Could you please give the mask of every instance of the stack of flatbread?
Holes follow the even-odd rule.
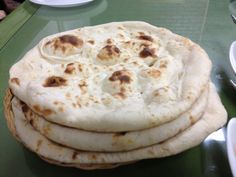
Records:
[[[5,98],[5,113],[9,128],[15,137],[28,148],[36,153],[46,161],[60,165],[89,169],[110,168],[144,159],[165,157],[179,153],[199,144],[211,133],[224,125],[227,119],[227,114],[217,94],[214,85],[210,82],[211,62],[203,49],[188,39],[175,34],[165,28],[159,28],[143,22],[118,22],[89,27],[85,27],[49,36],[41,40],[39,44],[32,49],[19,61],[10,68],[9,88]]]

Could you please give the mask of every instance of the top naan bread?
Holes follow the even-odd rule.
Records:
[[[205,52],[199,46],[188,39],[175,34],[166,29],[153,26],[144,22],[117,22],[101,25],[81,28],[56,34],[45,38],[36,46],[32,49],[19,61],[10,69],[10,77],[9,84],[13,94],[23,101],[34,111],[48,120],[64,125],[91,131],[112,132],[130,131],[143,129],[153,127],[175,119],[182,113],[189,109],[201,94],[208,83],[211,69],[211,62]]]

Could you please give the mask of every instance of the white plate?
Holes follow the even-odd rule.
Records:
[[[230,62],[235,74],[236,74],[236,41],[235,41],[231,44],[230,48],[229,53]]]
[[[80,6],[88,3],[94,1],[92,0],[29,0],[32,2],[37,4],[49,6],[54,7],[67,7]]]
[[[227,131],[227,149],[228,157],[232,173],[234,177],[236,177],[236,135],[235,137],[236,133],[236,118],[232,118],[229,122],[228,124]]]

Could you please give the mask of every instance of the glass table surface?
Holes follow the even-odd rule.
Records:
[[[229,79],[236,79],[236,78],[230,66],[228,54],[230,44],[236,39],[236,26],[230,17],[230,13],[228,7],[229,1],[219,0],[128,0],[124,1],[114,0],[94,0],[93,2],[81,7],[63,8],[55,8],[44,6],[34,5],[27,1],[7,18],[4,26],[0,24],[0,100],[2,102],[5,92],[8,85],[9,69],[11,65],[20,59],[25,53],[39,42],[42,37],[59,32],[84,26],[93,25],[115,21],[130,21],[132,20],[145,21],[154,25],[167,28],[178,34],[185,36],[202,46],[207,52],[213,63],[211,78],[215,84],[222,100],[227,110],[229,119],[236,115],[236,92],[229,83]],[[39,177],[90,176],[104,177],[105,176],[156,176],[165,177],[170,176],[193,177],[199,177],[203,176],[212,177],[228,177],[232,176],[227,157],[226,146],[226,126],[211,135],[202,143],[196,147],[174,156],[158,159],[143,160],[139,162],[109,170],[104,170],[86,171],[73,168],[60,167],[46,163],[24,147],[13,138],[8,130],[3,112],[3,106],[1,103],[0,110],[0,177]]]

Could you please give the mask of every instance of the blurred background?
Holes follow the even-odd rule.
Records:
[[[0,21],[2,21],[5,17],[19,6],[24,0],[1,0],[0,3]]]

